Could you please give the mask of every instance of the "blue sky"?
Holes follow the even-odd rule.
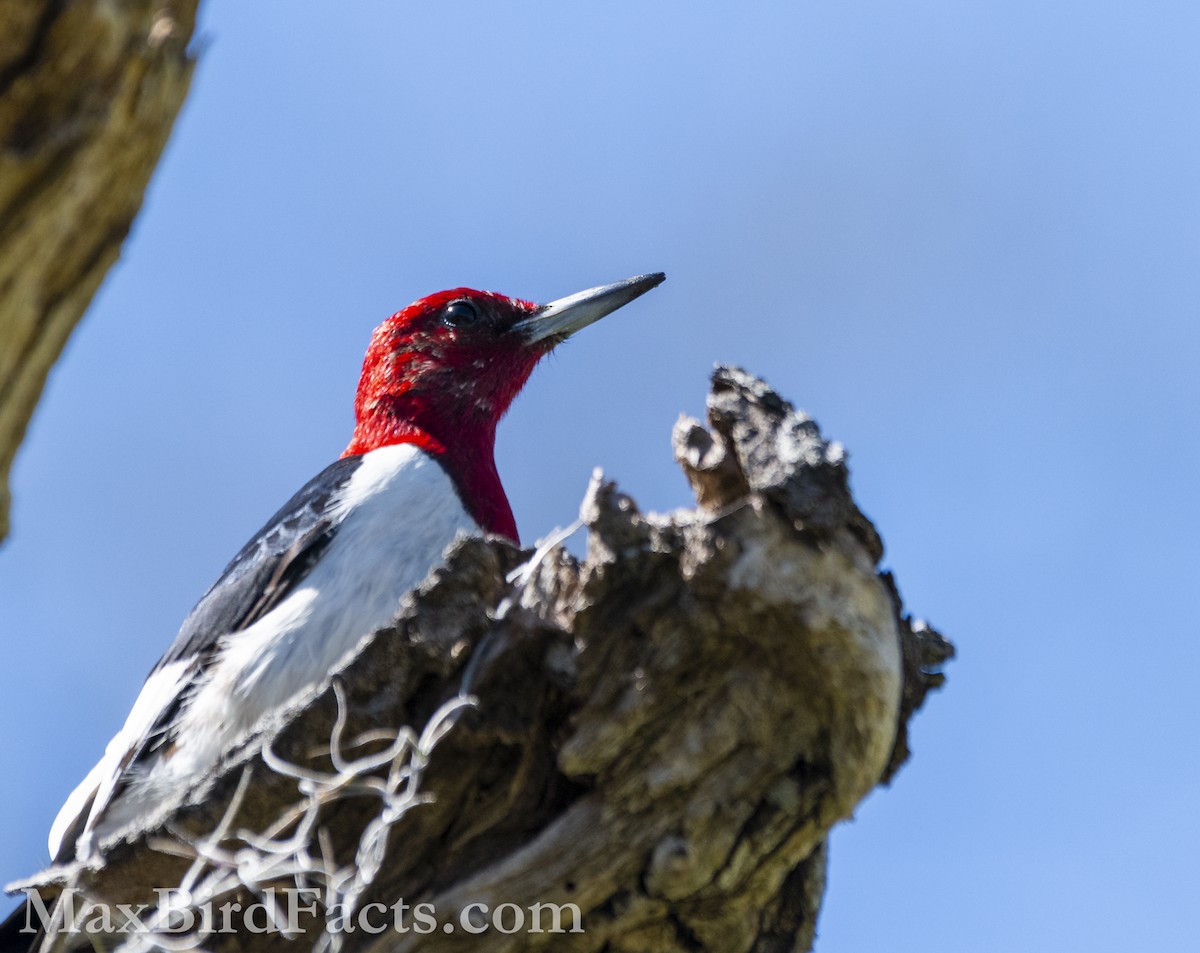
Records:
[[[855,495],[882,532],[909,609],[934,620],[960,647],[948,686],[914,722],[914,761],[835,835],[818,951],[1196,950],[1200,872],[1197,595],[1200,360],[1200,6],[1190,2],[863,2],[411,4],[206,0],[196,83],[130,241],[54,374],[14,472],[13,534],[0,551],[0,715],[9,782],[0,788],[0,878],[15,879],[45,861],[44,833],[63,797],[93,763],[188,609],[250,532],[348,441],[356,373],[372,326],[417,296],[462,284],[544,300],[648,270],[666,271],[666,285],[573,341],[537,372],[500,431],[498,461],[526,540],[572,520],[592,466],[601,465],[648,509],[686,505],[688,489],[669,458],[669,431],[678,412],[701,413],[710,364],[735,361],[764,376],[850,448]]]

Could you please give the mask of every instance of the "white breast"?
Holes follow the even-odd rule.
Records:
[[[118,773],[120,760],[145,729],[147,708],[163,703],[141,697],[164,692],[149,680],[129,717],[140,712],[137,725],[127,724],[82,786],[92,786],[99,794],[90,812],[88,844],[159,808],[171,794],[215,765],[224,751],[263,717],[329,676],[364,638],[394,620],[404,595],[426,577],[456,537],[481,532],[462,505],[451,480],[434,460],[412,445],[397,445],[368,452],[333,507],[344,516],[330,544],[302,583],[259,621],[226,639],[179,718],[175,749],[169,758],[151,759],[112,803],[100,797]],[[57,852],[56,838],[69,824],[63,817],[80,791],[75,792],[56,822],[51,841],[52,854]]]

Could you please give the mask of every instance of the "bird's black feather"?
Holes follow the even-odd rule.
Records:
[[[332,505],[362,461],[361,455],[341,458],[305,484],[235,556],[185,620],[175,640],[150,674],[180,660],[190,663],[185,671],[186,685],[157,716],[151,728],[124,755],[118,769],[120,777],[109,800],[128,784],[131,769],[149,753],[168,745],[178,715],[204,671],[214,661],[222,637],[246,628],[268,613],[306,577],[333,538],[344,515]],[[62,838],[56,860],[70,859],[88,818],[92,803],[89,799]]]
[[[361,463],[361,455],[340,458],[304,485],[231,560],[213,586],[204,594],[183,623],[175,641],[156,665],[156,670],[172,662],[209,655],[222,636],[245,629],[272,609],[305,578],[335,534],[342,514],[331,513],[331,504]]]
[[[30,901],[26,900],[0,923],[0,953],[29,953],[41,938],[41,932],[27,933],[23,932],[28,915],[27,911]],[[39,922],[35,914],[31,918],[33,925]]]

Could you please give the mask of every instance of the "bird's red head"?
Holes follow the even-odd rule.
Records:
[[[438,458],[453,480],[468,512],[485,530],[517,540],[517,528],[494,463],[495,428],[539,361],[562,340],[660,283],[665,276],[655,273],[587,291],[545,305],[466,288],[443,291],[421,299],[388,318],[372,333],[355,399],[356,428],[344,456],[359,454],[392,444],[412,443]]]

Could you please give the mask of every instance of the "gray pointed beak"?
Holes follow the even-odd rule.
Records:
[[[529,344],[546,341],[556,344],[635,299],[664,281],[665,273],[654,273],[633,277],[619,282],[590,289],[559,299],[541,307],[538,312],[513,326],[513,330],[523,336]]]

